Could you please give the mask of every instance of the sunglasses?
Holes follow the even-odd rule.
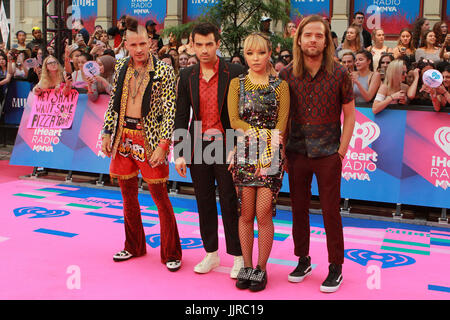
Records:
[[[282,55],[279,57],[284,58],[290,58],[291,57],[290,53],[289,55]]]

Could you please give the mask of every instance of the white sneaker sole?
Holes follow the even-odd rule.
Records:
[[[343,279],[341,274],[339,284],[333,287],[330,287],[321,285],[320,290],[321,292],[326,293],[333,293],[337,291],[341,285]]]
[[[328,287],[322,286],[320,287],[320,291],[324,293],[332,293],[336,292],[339,288],[342,282],[340,284],[334,287]]]
[[[303,276],[301,277],[290,276],[289,274],[288,278],[288,281],[294,283],[299,283],[301,282],[308,276],[312,273],[312,270],[310,271]]]
[[[220,265],[220,261],[217,262],[211,265],[209,269],[204,269],[200,267],[194,267],[194,272],[201,274],[205,274],[208,273],[215,268],[216,268]]]

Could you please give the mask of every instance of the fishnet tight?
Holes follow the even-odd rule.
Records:
[[[238,191],[241,201],[241,215],[239,219],[239,235],[245,267],[253,267],[253,257],[254,221],[256,216],[258,228],[258,264],[262,270],[266,270],[266,265],[272,248],[274,233],[274,227],[272,219],[272,203],[273,195],[270,189],[262,187],[238,187]]]

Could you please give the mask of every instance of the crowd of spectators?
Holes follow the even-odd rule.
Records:
[[[410,29],[406,28],[401,31],[395,47],[390,47],[386,44],[384,31],[379,28],[374,28],[370,34],[364,27],[365,17],[362,12],[356,12],[353,19],[340,40],[336,33],[332,31],[333,44],[335,48],[335,60],[346,67],[353,82],[356,104],[372,104],[372,109],[375,114],[392,104],[409,104],[433,106],[434,110],[439,111],[450,102],[449,86],[450,82],[450,36],[446,22],[441,21],[432,26],[426,18],[419,18]],[[124,16],[108,31],[97,25],[91,35],[86,29],[81,20],[74,23],[73,36],[71,44],[66,40],[62,57],[56,57],[54,45],[45,43],[40,28],[36,27],[32,29],[32,40],[26,44],[27,33],[21,30],[16,33],[16,40],[9,51],[4,45],[0,43],[0,97],[3,101],[7,85],[13,78],[32,82],[34,93],[39,94],[43,89],[59,88],[67,92],[74,88],[81,93],[87,93],[89,98],[94,101],[102,94],[110,94],[115,62],[119,59],[127,56],[124,34],[125,29]],[[173,67],[177,75],[179,70],[198,63],[191,37],[182,41],[170,33],[165,44],[156,30],[156,23],[150,19],[145,25],[152,44],[151,48],[152,54]],[[272,65],[277,73],[292,61],[292,46],[273,43]],[[431,88],[422,82],[422,74],[429,69],[437,69],[444,75],[444,81],[439,88]],[[84,64],[93,60],[100,66],[100,76],[87,76],[83,71]],[[291,41],[296,31],[296,24],[291,21],[285,25],[282,37]],[[272,37],[275,33],[270,30],[270,18],[264,17],[261,21],[261,31]],[[236,52],[229,58],[229,62],[246,65],[241,52]],[[328,18],[323,17],[327,22],[332,26]]]

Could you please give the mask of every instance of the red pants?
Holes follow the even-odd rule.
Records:
[[[301,257],[309,256],[310,235],[309,212],[309,208],[311,196],[311,186],[313,174],[316,175],[322,212],[326,234],[329,263],[338,264],[343,264],[344,260],[344,243],[342,221],[340,213],[340,190],[342,162],[338,153],[329,156],[316,158],[309,158],[304,155],[292,152],[287,152],[286,156],[288,161],[290,196],[292,205],[293,221],[293,235],[295,255]]]
[[[168,165],[166,164],[152,168],[149,164],[143,148],[143,135],[136,130],[131,130],[125,129],[123,136],[122,143],[115,157],[112,159],[110,167],[111,176],[119,178],[119,184],[123,198],[125,233],[126,237],[124,249],[128,251],[134,256],[141,256],[146,254],[146,242],[138,197],[138,175],[140,170],[144,180],[148,183],[149,190],[153,200],[157,207],[160,221],[161,258],[161,262],[165,263],[171,260],[181,260],[182,254],[181,246],[174,211],[167,193],[166,181],[168,174]]]

